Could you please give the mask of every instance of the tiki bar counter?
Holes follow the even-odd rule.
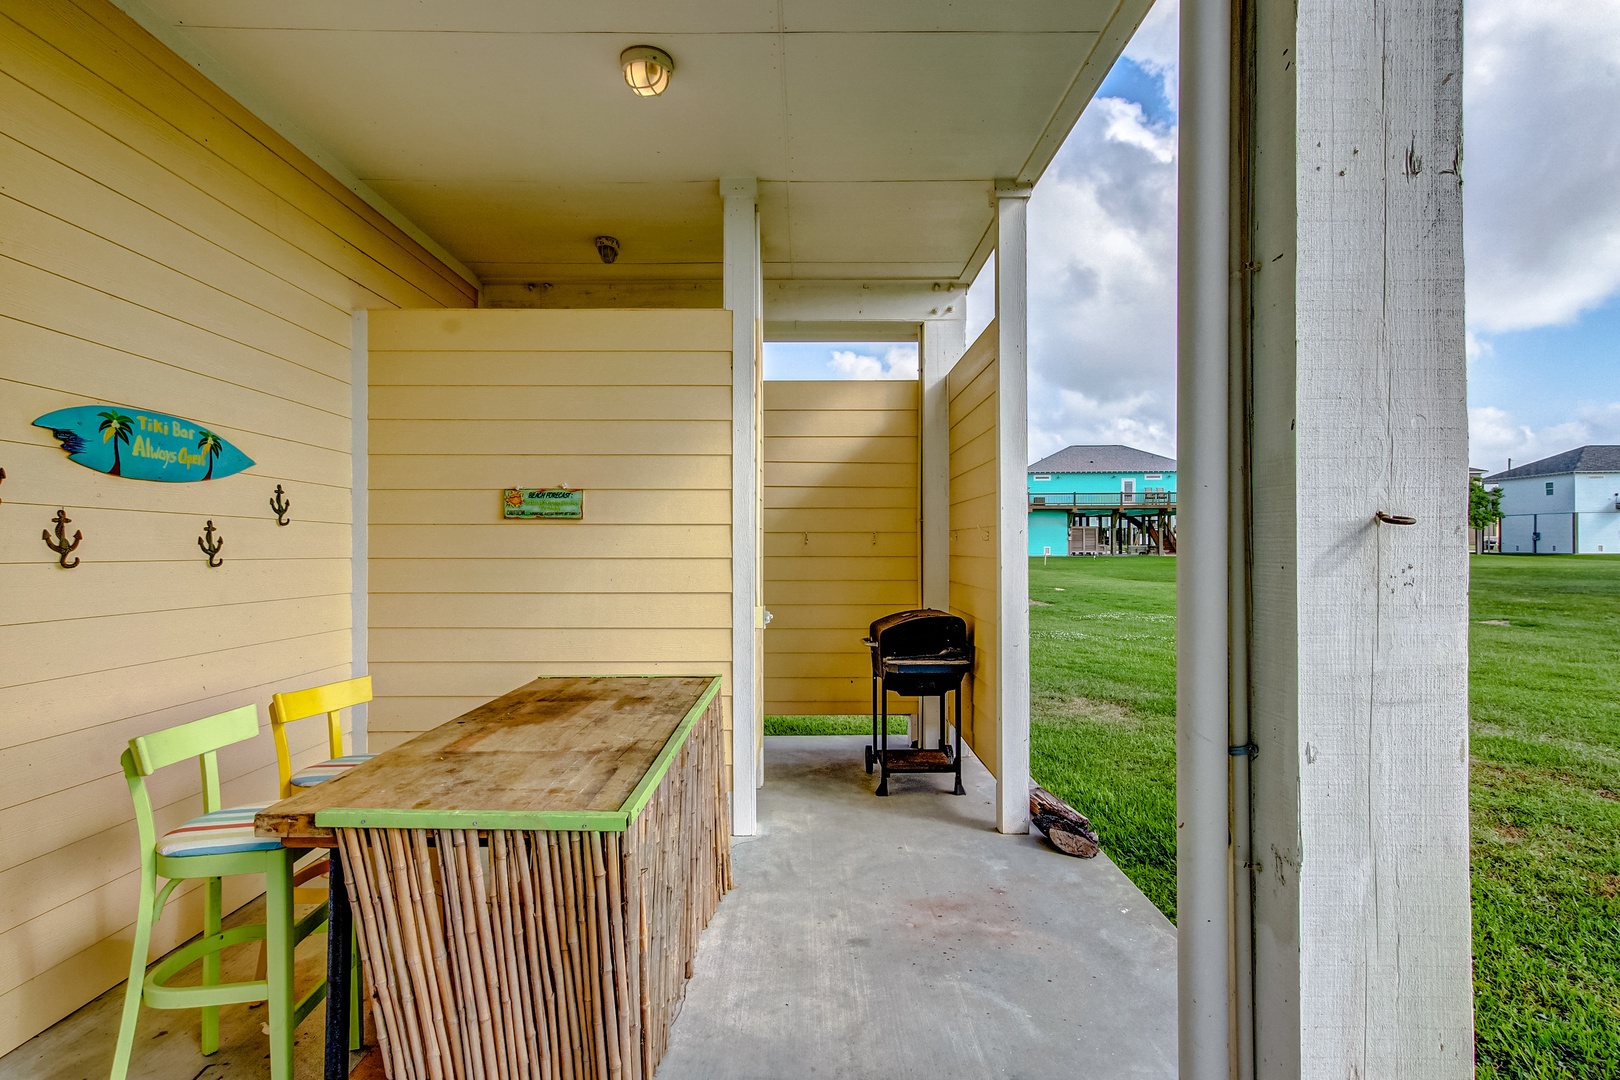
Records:
[[[392,1080],[584,1080],[653,1077],[703,930],[731,881],[718,677],[539,678],[257,815],[257,831],[296,846],[334,848],[328,968],[327,1076],[346,1075],[348,1009],[341,1007],[347,974],[350,907],[383,1064]]]

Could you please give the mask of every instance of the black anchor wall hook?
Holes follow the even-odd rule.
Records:
[[[71,519],[66,516],[65,509],[60,509],[53,519],[55,526],[55,539],[49,530],[42,530],[42,537],[52,551],[57,552],[59,567],[67,569],[71,569],[79,565],[81,561],[77,556],[68,562],[68,555],[78,547],[82,539],[82,531],[76,530],[70,541],[65,534],[65,526],[71,523]]]
[[[278,484],[275,489],[275,493],[269,502],[271,508],[276,513],[278,526],[285,526],[290,523],[286,516],[290,508],[290,500],[286,499],[282,485]]]
[[[222,535],[215,537],[216,530],[212,521],[208,520],[204,531],[204,535],[197,538],[198,547],[207,555],[207,564],[211,569],[222,565],[222,560],[217,558],[218,554],[222,550],[224,541]]]

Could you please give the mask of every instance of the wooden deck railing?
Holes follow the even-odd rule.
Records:
[[[1110,492],[1029,492],[1029,509],[1132,510],[1176,510],[1176,491],[1148,491],[1126,492],[1114,491]]]

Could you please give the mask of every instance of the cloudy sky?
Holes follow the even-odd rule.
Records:
[[[1467,263],[1472,463],[1494,470],[1590,442],[1620,443],[1620,3],[1615,0],[1470,0],[1465,6],[1465,238]],[[1176,8],[1173,0],[1160,0],[1037,187],[1030,206],[1030,460],[1073,443],[1123,443],[1174,454],[1174,273],[1176,140]],[[908,347],[773,345],[767,359],[767,376],[842,378],[916,377],[915,349]],[[970,336],[988,319],[987,274],[969,297]]]

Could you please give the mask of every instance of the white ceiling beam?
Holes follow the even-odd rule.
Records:
[[[937,279],[916,281],[767,281],[765,287],[765,317],[769,323],[821,323],[874,322],[911,323],[915,337],[915,324],[928,319],[948,318],[960,311],[966,301],[967,285],[958,282]]]

